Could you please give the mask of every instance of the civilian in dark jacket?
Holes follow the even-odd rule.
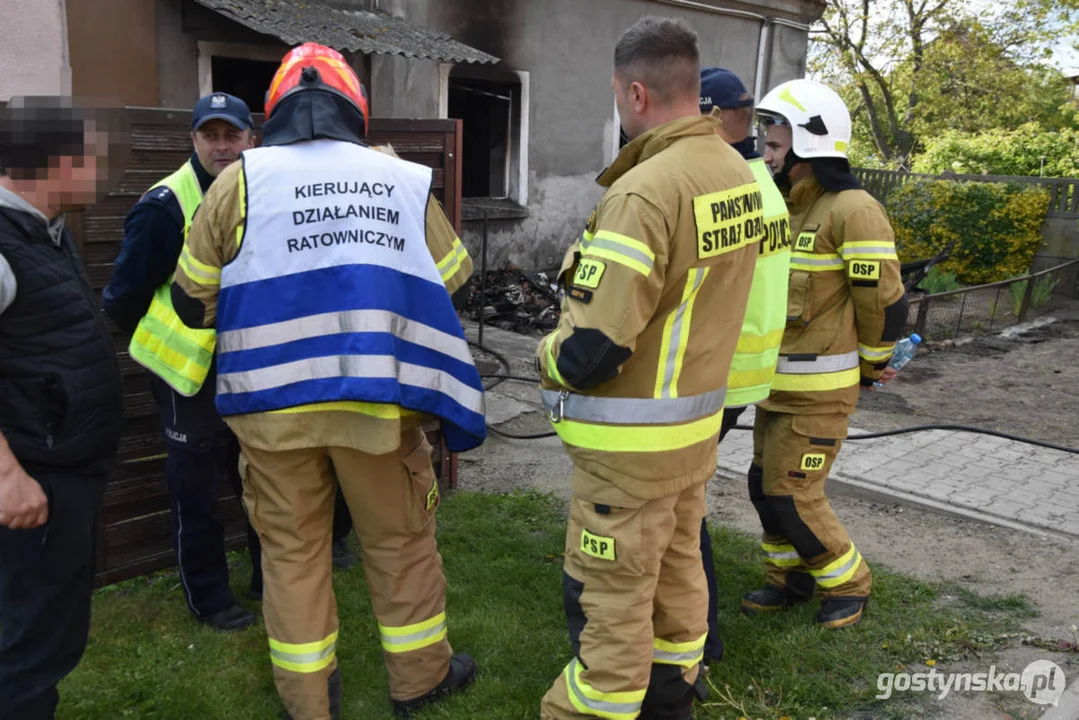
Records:
[[[94,567],[96,525],[109,470],[119,443],[123,409],[121,379],[114,348],[62,213],[95,203],[107,179],[109,141],[101,123],[88,112],[65,106],[61,98],[13,99],[0,117],[0,349],[0,720],[47,720],[53,718],[59,698],[56,686],[78,664],[87,643]]]

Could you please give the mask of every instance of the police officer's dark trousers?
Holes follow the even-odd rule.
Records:
[[[95,552],[96,526],[106,482],[105,470],[82,474],[26,467],[26,471],[42,485],[50,504],[48,524],[32,530],[12,530],[0,527],[0,720],[52,720],[59,698],[56,686],[80,661],[88,639]]]
[[[718,591],[715,564],[710,536],[707,530],[707,514],[701,523],[701,552],[708,589],[708,634],[705,646],[705,659],[722,659],[723,646],[718,627],[718,604],[717,595]],[[745,411],[746,407],[725,408],[719,439],[720,444],[729,431],[736,425],[739,418]]]
[[[163,430],[168,454],[165,472],[170,497],[173,543],[183,590],[190,610],[197,617],[207,617],[237,602],[229,586],[229,574],[226,560],[224,530],[219,518],[221,510],[219,501],[222,481],[230,482],[239,503],[243,493],[239,470],[239,444],[235,436],[220,417],[214,404],[215,377],[212,373],[198,394],[190,398],[179,395],[157,377],[153,378],[154,395],[162,411]],[[261,549],[257,535],[245,517],[249,552],[253,569],[250,590],[262,593]]]

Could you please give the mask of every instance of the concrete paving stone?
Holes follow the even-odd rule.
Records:
[[[982,478],[980,481],[981,486],[995,491],[999,494],[1010,494],[1016,491],[1018,487],[1013,479],[991,476]]]
[[[1060,489],[1055,486],[1035,480],[1029,480],[1025,482],[1016,483],[1015,492],[1021,492],[1040,499],[1049,497]]]
[[[1001,517],[1009,519],[1017,519],[1021,510],[1029,509],[1029,507],[1012,501],[1008,499],[1003,499],[999,497],[981,509],[985,512]]]
[[[961,498],[959,497],[977,499],[984,502],[991,502],[1001,497],[1002,493],[993,489],[981,487],[967,488],[965,491],[958,492],[952,497]]]
[[[1073,491],[1069,490],[1059,490],[1050,495],[1049,498],[1052,502],[1061,506],[1070,512],[1079,513],[1079,493]]]
[[[955,489],[946,485],[940,484],[926,486],[920,493],[929,498],[940,501],[948,501],[955,493]]]
[[[918,447],[936,447],[954,433],[950,433],[945,431],[929,431],[931,432],[913,434],[909,436],[909,441],[911,445]]]
[[[1029,453],[1013,449],[997,449],[989,452],[989,457],[1001,463],[1013,463],[1029,457]]]
[[[1079,483],[1079,479],[1073,476],[1069,477],[1067,474],[1057,471],[1049,471],[1039,475],[1039,480],[1043,482],[1055,485],[1059,487],[1064,488],[1071,486],[1075,486]]]
[[[952,456],[966,458],[970,460],[982,460],[985,456],[984,451],[975,449],[974,447],[964,446],[955,449]]]
[[[1060,518],[1055,508],[1040,503],[1033,508],[1025,508],[1019,511],[1017,515],[1018,519],[1035,523],[1052,526],[1057,524],[1056,520]]]

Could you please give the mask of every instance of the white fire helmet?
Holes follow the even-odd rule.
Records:
[[[759,102],[756,109],[758,116],[764,124],[779,122],[792,128],[792,150],[800,159],[823,158],[847,158],[846,152],[851,139],[851,121],[849,111],[840,96],[830,88],[818,82],[806,78],[784,82],[772,90]]]

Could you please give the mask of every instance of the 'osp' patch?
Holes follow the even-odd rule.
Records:
[[[860,281],[879,282],[881,271],[881,265],[880,261],[861,260],[854,260],[849,264],[848,273],[850,278],[855,281]]]
[[[573,278],[572,284],[576,286],[592,289],[598,288],[601,279],[606,269],[606,263],[588,258],[583,258],[579,261],[578,266]]]
[[[819,453],[807,453],[802,456],[801,463],[801,470],[804,471],[814,472],[823,469],[826,461],[826,455]]]
[[[602,560],[615,561],[615,542],[613,538],[591,534],[587,529],[582,529],[581,538],[581,551],[588,555]]]
[[[802,232],[798,235],[796,243],[795,250],[801,252],[813,252],[815,247],[816,231],[812,231],[810,232]]]

